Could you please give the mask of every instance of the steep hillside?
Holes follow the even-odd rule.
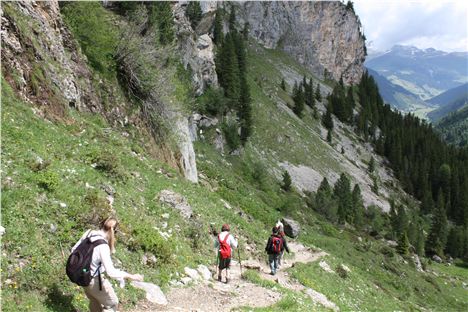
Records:
[[[366,62],[366,66],[376,71],[387,78],[391,82],[404,88],[410,92],[416,95],[422,100],[427,100],[447,90],[466,82],[468,78],[468,70],[466,64],[466,53],[449,53],[432,49],[421,50],[410,46],[395,46],[388,52],[371,59]]]
[[[272,311],[320,311],[467,310],[467,271],[461,259],[468,252],[466,234],[460,226],[450,226],[461,246],[447,248],[456,259],[451,266],[425,259],[424,244],[434,213],[419,215],[419,202],[402,190],[402,183],[394,177],[408,171],[393,172],[390,161],[377,155],[380,131],[394,130],[391,123],[379,129],[358,115],[373,104],[362,99],[370,96],[362,85],[346,87],[352,101],[352,120],[360,120],[365,132],[358,134],[357,127],[330,115],[334,130],[328,132],[321,117],[327,115],[327,94],[346,86],[322,77],[321,68],[328,68],[337,79],[342,73],[349,83],[359,79],[363,42],[355,15],[340,2],[300,3],[244,3],[244,8],[256,7],[267,13],[260,22],[267,23],[279,9],[280,29],[297,26],[315,36],[339,33],[346,22],[351,38],[341,38],[326,60],[327,50],[303,52],[311,58],[304,60],[296,52],[311,44],[287,42],[268,48],[253,30],[229,50],[222,42],[239,38],[245,16],[256,17],[256,12],[239,11],[238,18],[229,18],[229,3],[217,12],[206,2],[197,26],[188,16],[186,3],[84,2],[63,3],[51,2],[2,3],[2,135],[1,164],[2,180],[2,311],[86,311],[88,301],[79,287],[69,282],[63,271],[69,250],[82,233],[105,216],[115,215],[121,223],[114,263],[126,271],[144,274],[145,281],[158,285],[171,302],[160,305],[150,303],[142,290],[130,285],[115,287],[120,303],[119,311],[209,310]],[[229,64],[245,64],[245,95],[251,100],[252,130],[244,145],[238,142],[243,123],[238,127],[239,111],[225,109],[235,101],[217,88],[230,72],[220,72],[220,56],[231,56]],[[289,255],[277,278],[266,276],[264,246],[273,225],[279,218],[288,218],[298,225],[299,234],[289,241],[294,254]],[[235,256],[233,280],[225,285],[211,278],[197,277],[191,268],[205,275],[214,273],[216,262],[212,232],[228,222],[241,245]],[[306,106],[300,119],[297,115],[297,87],[305,77],[314,85],[314,105]],[[215,45],[214,13],[225,32]],[[414,169],[401,157],[402,145],[397,156],[406,169]],[[318,70],[306,62],[322,59]],[[299,19],[305,13],[312,26]],[[399,226],[408,228],[400,238]],[[293,181],[287,186],[286,171]],[[347,39],[354,44],[346,51]]]
[[[444,139],[448,142],[455,145],[462,147],[466,147],[468,144],[468,106],[465,101],[465,106],[458,110],[447,115],[437,122],[435,127],[441,134]]]
[[[452,112],[455,112],[461,108],[468,103],[468,84],[463,84],[463,85],[449,90],[427,101],[440,106],[439,108],[429,113],[428,116],[432,121],[437,121],[446,116]]]

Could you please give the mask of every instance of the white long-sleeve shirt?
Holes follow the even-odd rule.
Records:
[[[226,243],[231,246],[231,257],[232,255],[232,249],[237,248],[238,244],[235,238],[227,231],[223,231],[216,237],[215,242],[215,248],[219,250],[220,245],[219,240],[223,241],[226,237],[226,235],[230,235],[229,236],[227,239]]]
[[[99,270],[101,274],[105,272],[111,278],[115,279],[120,280],[129,276],[130,274],[124,271],[115,268],[112,262],[109,244],[102,244],[95,247],[93,251],[92,260],[90,267],[90,269],[92,276],[98,276],[96,271],[100,265]],[[101,230],[97,231],[93,230],[87,230],[83,235],[79,241],[74,245],[71,251],[73,252],[87,236],[94,236],[90,238],[91,242],[101,239],[107,241],[105,232]]]

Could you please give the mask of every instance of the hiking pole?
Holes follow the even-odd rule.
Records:
[[[242,267],[241,263],[240,250],[240,245],[239,243],[238,252],[238,256],[240,268],[240,277],[242,280]]]

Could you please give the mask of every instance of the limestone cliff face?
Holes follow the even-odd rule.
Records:
[[[337,81],[342,75],[345,83],[349,84],[358,82],[363,72],[363,63],[365,59],[365,42],[361,34],[359,21],[356,15],[343,4],[337,1],[302,1],[250,2],[237,3],[237,17],[240,24],[249,23],[250,35],[267,48],[278,48],[285,51],[320,77],[322,77],[326,69]],[[204,5],[209,11],[211,6]]]

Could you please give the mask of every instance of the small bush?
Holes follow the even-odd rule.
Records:
[[[335,270],[338,275],[343,279],[346,279],[348,276],[348,272],[342,265],[338,265]]]
[[[175,260],[172,256],[174,252],[169,241],[164,240],[164,238],[154,229],[148,226],[143,226],[137,229],[134,229],[133,234],[133,238],[130,243],[131,247],[135,250],[140,250],[154,254],[161,264],[173,264]]]
[[[221,89],[215,89],[208,87],[205,91],[203,95],[197,98],[196,105],[196,109],[201,113],[207,115],[214,116],[219,115],[224,113],[226,109],[228,100],[225,98],[223,93]]]
[[[95,165],[95,169],[103,172],[107,175],[111,177],[118,178],[124,178],[126,177],[120,163],[119,159],[115,155],[108,153],[101,152],[93,158],[93,162]]]
[[[58,176],[55,172],[48,170],[47,171],[43,171],[39,173],[38,180],[38,185],[44,189],[48,191],[54,191],[58,186],[60,181]]]
[[[84,200],[85,204],[90,207],[90,212],[84,215],[84,222],[86,223],[93,224],[97,226],[101,220],[110,216],[112,212],[112,208],[102,192],[96,190],[92,190],[85,196]]]
[[[388,246],[383,246],[380,248],[380,252],[384,255],[391,258],[395,256],[395,250],[392,248]]]

